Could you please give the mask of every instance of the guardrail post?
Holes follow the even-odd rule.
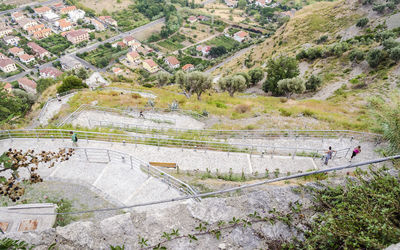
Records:
[[[87,151],[86,147],[84,150],[87,161],[89,161],[88,158]]]
[[[149,164],[147,164],[147,168],[148,178],[150,178],[150,173],[149,168],[150,168]]]
[[[271,159],[272,159],[275,151],[275,146],[271,152]]]
[[[107,154],[109,162],[111,162],[109,150],[107,148]]]
[[[35,129],[35,134],[38,141],[39,141],[39,137],[36,130]]]
[[[8,135],[10,140],[13,141],[12,137],[9,130],[7,130]]]
[[[130,161],[131,169],[133,169],[133,167],[132,156],[130,156]]]
[[[51,135],[51,140],[54,141],[54,137],[55,136]]]
[[[296,148],[293,154],[292,159],[294,159],[297,151],[297,150]]]

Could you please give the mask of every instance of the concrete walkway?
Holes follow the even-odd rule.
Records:
[[[52,118],[61,110],[62,106],[67,104],[70,98],[74,96],[77,93],[72,93],[65,96],[61,97],[60,96],[61,101],[59,101],[55,98],[50,100],[45,108],[45,110],[42,110],[41,114],[42,115],[38,117],[39,124],[43,126],[45,126],[49,124],[49,120]]]

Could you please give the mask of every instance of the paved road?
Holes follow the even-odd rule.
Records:
[[[209,69],[206,71],[204,72],[209,73],[211,73],[215,71],[217,69],[225,64],[229,63],[230,62],[240,56],[244,54],[248,51],[256,46],[257,45],[252,45],[252,46],[245,48],[239,51],[233,55],[225,59],[225,60]]]
[[[0,15],[5,15],[3,14],[11,13],[17,11],[23,10],[25,7],[30,6],[32,6],[31,7],[39,4],[44,6],[46,5],[50,5],[57,2],[60,2],[60,0],[48,0],[50,1],[40,2],[33,2],[29,4],[23,5],[23,6],[8,10],[0,12]]]

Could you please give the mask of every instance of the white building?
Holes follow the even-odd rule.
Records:
[[[73,11],[72,11],[68,13],[69,18],[72,22],[76,22],[80,19],[84,18],[85,14],[85,11],[78,9]]]

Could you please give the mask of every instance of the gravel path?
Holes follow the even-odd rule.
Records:
[[[180,128],[187,129],[185,128],[196,129],[203,129],[205,124],[191,117],[172,113],[165,114],[161,113],[149,112],[144,112],[145,119],[139,117],[139,113],[134,113],[130,114],[135,117],[122,116],[117,114],[105,112],[98,111],[86,110],[80,114],[72,121],[72,125],[76,126],[93,127],[99,125],[99,121],[108,122],[110,126],[112,123],[129,124],[131,128],[135,125],[149,126],[153,126],[159,128]]]
[[[70,98],[74,96],[77,93],[74,93],[61,97],[61,101],[56,100],[58,99],[53,99],[49,101],[47,106],[45,107],[47,108],[40,113],[42,114],[39,118],[38,116],[39,124],[44,126],[48,125],[50,119],[60,111],[63,105],[66,105]]]

